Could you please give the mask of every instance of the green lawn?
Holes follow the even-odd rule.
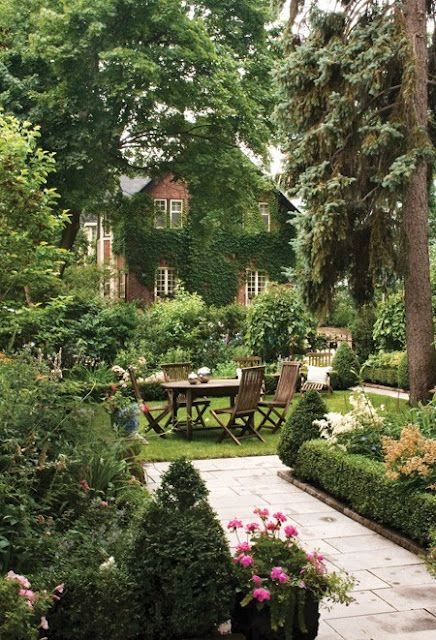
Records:
[[[261,435],[267,440],[265,444],[254,438],[243,440],[240,447],[227,440],[219,444],[216,441],[220,432],[216,430],[200,429],[194,431],[193,440],[189,443],[181,433],[170,433],[165,440],[150,432],[145,435],[149,444],[144,447],[144,458],[148,461],[164,461],[173,460],[183,456],[193,459],[232,457],[276,454],[279,433],[273,434],[267,430],[262,430]],[[348,398],[351,392],[341,392],[337,391],[330,395],[323,395],[329,410],[344,413],[349,410]],[[368,394],[374,406],[384,405],[387,412],[393,413],[398,411],[402,412],[406,410],[406,402],[390,397]],[[221,407],[226,406],[226,399],[218,398],[211,401],[211,407]],[[214,419],[207,414],[206,420],[212,425]],[[140,433],[145,427],[145,420],[141,419]]]

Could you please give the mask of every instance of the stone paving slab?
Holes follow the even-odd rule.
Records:
[[[336,604],[329,610],[322,608],[320,629],[317,640],[436,640],[436,581],[427,571],[421,558],[368,529],[277,476],[277,471],[285,469],[276,456],[234,458],[193,461],[210,490],[210,502],[221,521],[227,538],[232,547],[238,543],[237,536],[226,528],[228,520],[236,516],[246,523],[254,520],[253,507],[265,506],[271,511],[280,510],[287,514],[290,523],[297,527],[302,544],[308,549],[318,549],[325,554],[328,566],[333,569],[343,568],[358,580],[353,595],[356,601],[348,607]],[[168,463],[150,463],[147,467],[150,490],[156,489],[161,474],[168,468]]]

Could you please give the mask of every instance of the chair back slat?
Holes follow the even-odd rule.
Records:
[[[134,370],[130,365],[128,369],[132,386],[136,399],[140,404],[143,400],[139,387]]]
[[[283,361],[280,375],[273,401],[277,402],[289,404],[292,400],[295,393],[298,377],[300,363],[296,361]]]
[[[189,375],[192,370],[192,362],[182,362],[180,363],[166,363],[161,365],[163,370],[166,382],[172,382],[176,381],[187,380]]]
[[[241,380],[238,394],[236,398],[234,410],[235,415],[242,414],[247,414],[256,411],[260,398],[264,376],[265,366],[258,366],[256,367],[244,368],[242,371]]]
[[[262,364],[262,358],[259,356],[251,355],[253,356],[240,357],[234,358],[234,362],[241,368],[245,368],[259,366]]]
[[[331,365],[333,357],[333,354],[329,351],[325,352],[315,352],[307,353],[305,357],[308,365],[322,367],[326,367]]]

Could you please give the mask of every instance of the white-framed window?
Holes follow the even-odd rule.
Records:
[[[182,216],[183,210],[183,200],[175,199],[170,199],[170,228],[181,228],[183,224]]]
[[[94,244],[97,240],[98,231],[96,222],[88,222],[84,224],[84,231],[86,235],[87,240],[89,244]]]
[[[246,270],[246,302],[247,304],[255,297],[261,293],[266,289],[268,282],[268,278],[267,273],[263,271],[251,270]]]
[[[170,297],[174,294],[176,286],[176,271],[173,267],[160,267],[156,270],[155,281],[155,299],[164,299]]]
[[[270,231],[271,218],[270,213],[270,207],[269,203],[265,202],[260,202],[259,205],[259,209],[261,217],[265,227],[266,231]]]
[[[167,199],[154,199],[154,224],[155,228],[166,228],[167,224]]]

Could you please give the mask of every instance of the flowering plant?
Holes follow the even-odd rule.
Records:
[[[274,512],[271,517],[268,509],[255,508],[254,512],[259,518],[260,522],[252,522],[245,525],[238,519],[231,520],[227,526],[236,533],[239,541],[234,556],[240,591],[245,594],[240,604],[245,606],[254,601],[259,609],[268,605],[270,610],[272,630],[283,628],[288,632],[292,629],[296,615],[302,632],[304,632],[304,618],[298,614],[303,608],[308,593],[317,601],[325,600],[349,604],[353,599],[347,594],[355,582],[349,576],[327,571],[322,554],[317,551],[306,552],[297,539],[298,530],[290,524],[286,525],[287,517],[281,512]],[[246,534],[246,539],[241,542],[239,534],[240,530]]]
[[[406,483],[412,488],[436,491],[436,439],[425,438],[418,426],[410,424],[403,428],[399,440],[388,437],[383,437],[383,446],[385,457],[386,475],[393,480],[400,480]]]
[[[4,577],[0,577],[0,639],[5,640],[36,640],[42,637],[43,632],[49,628],[46,616],[48,610],[54,601],[59,599],[64,590],[64,584],[57,585],[51,595],[46,591],[34,592],[27,577],[10,570]]]

